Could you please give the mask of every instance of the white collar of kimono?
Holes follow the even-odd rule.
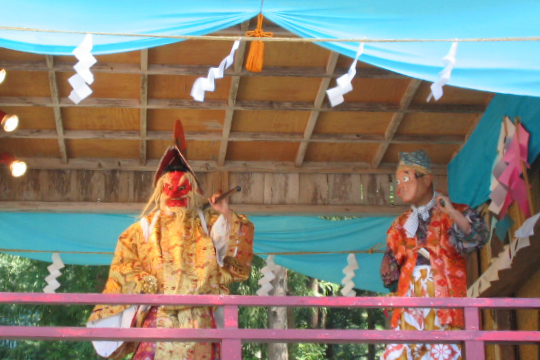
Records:
[[[415,205],[411,205],[412,211],[404,226],[408,237],[414,237],[417,231],[419,224],[419,215],[423,221],[427,221],[430,217],[430,211],[435,205],[435,199],[437,195],[435,191],[432,198],[427,204],[417,207]]]

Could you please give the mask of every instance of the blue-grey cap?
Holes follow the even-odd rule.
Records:
[[[398,170],[411,169],[415,170],[421,173],[427,174],[432,172],[431,167],[431,162],[429,157],[427,153],[423,150],[418,150],[410,153],[404,152],[399,152],[399,159]]]

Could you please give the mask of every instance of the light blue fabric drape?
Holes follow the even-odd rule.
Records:
[[[428,2],[413,0],[312,0],[308,1],[280,0],[264,0],[263,13],[270,20],[302,37],[393,39],[448,39],[525,37],[540,36],[540,2],[527,0],[465,0]],[[255,0],[147,1],[107,1],[17,0],[2,4],[2,26],[45,29],[164,35],[203,35],[228,27],[253,17],[260,11],[261,1]],[[460,43],[457,50],[456,64],[449,85],[495,92],[522,95],[540,96],[540,44],[536,42],[482,42],[478,43]],[[448,53],[451,43],[368,43],[361,61],[413,77],[435,82],[443,67],[442,58]],[[51,54],[67,54],[82,41],[83,35],[27,32],[0,30],[0,46],[23,51]],[[95,36],[95,54],[129,51],[172,43],[171,39]],[[353,58],[359,44],[343,43],[321,43],[321,45]]]
[[[342,270],[347,264],[347,254],[334,254],[341,251],[367,250],[380,243],[386,244],[386,232],[394,218],[364,218],[339,221],[332,221],[311,217],[268,217],[254,216],[249,218],[255,226],[254,253],[308,252],[312,251],[332,253],[317,255],[275,255],[275,262],[289,269],[320,279],[336,283],[340,283],[344,276]],[[0,213],[0,249],[91,252],[113,252],[119,236],[128,226],[137,221],[136,217],[125,215],[73,214],[31,213]],[[356,254],[360,269],[356,271],[355,283],[357,288],[375,291],[385,292],[378,271],[383,254]],[[109,265],[112,260],[112,255],[81,254],[61,254],[63,261],[68,264]],[[51,253],[11,253],[21,256],[51,262]]]
[[[529,162],[533,162],[540,153],[540,98],[505,95],[496,95],[491,102],[478,125],[458,155],[448,164],[448,183],[449,193],[453,201],[466,204],[475,207],[488,200],[490,192],[491,173],[496,154],[496,149],[502,123],[503,117],[508,115],[513,121],[515,117],[519,117],[524,128],[530,133],[529,144]]]
[[[152,1],[100,0],[67,1],[63,0],[18,0],[2,2],[2,26],[52,30],[152,35],[205,35],[235,25],[256,16],[260,9],[260,3],[249,0],[212,0],[190,1],[156,0]],[[74,34],[15,31],[0,31],[0,46],[21,51],[57,55],[71,55],[71,51],[82,42],[84,35]],[[173,39],[124,37],[95,35],[93,54],[102,54],[124,52],[168,44],[178,41]]]
[[[540,13],[540,2],[528,1],[511,2],[499,0],[494,1],[480,0],[435,1],[431,2],[408,0],[397,1],[391,0],[360,1],[356,0],[314,1],[271,0],[269,6],[265,3],[265,14],[269,19],[300,36],[308,38],[426,39],[495,38],[501,37],[540,36],[540,25],[536,20]],[[455,67],[448,85],[495,92],[540,96],[540,87],[536,86],[540,80],[540,44],[536,42],[483,42],[479,43],[460,43],[457,50]],[[366,44],[364,54],[359,59],[364,62],[412,77],[435,82],[444,65],[441,60],[450,50],[451,42],[417,43],[378,43]],[[320,45],[354,58],[359,44],[341,43],[319,43]]]

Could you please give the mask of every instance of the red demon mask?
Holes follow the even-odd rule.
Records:
[[[182,179],[186,173],[178,171],[173,171],[165,174],[165,181],[162,188],[162,197],[164,195],[165,205],[169,207],[188,207],[188,199],[187,195],[191,192],[193,188],[190,182],[186,176],[182,182]]]

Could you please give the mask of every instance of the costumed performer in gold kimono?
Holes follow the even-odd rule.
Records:
[[[398,194],[404,202],[411,205],[411,209],[397,218],[389,230],[387,236],[388,249],[384,255],[381,267],[381,274],[384,285],[392,291],[397,290],[397,297],[467,297],[466,254],[481,248],[488,241],[488,229],[482,218],[477,212],[465,205],[453,204],[448,197],[434,191],[433,187],[430,160],[426,152],[420,150],[412,153],[399,153],[400,160],[397,171],[397,186]],[[448,330],[464,328],[463,309],[406,308],[393,310],[392,325],[396,330]],[[389,344],[382,356],[381,360],[461,360],[461,350],[459,345],[451,344]]]
[[[181,122],[175,124],[175,146],[169,147],[160,162],[154,182],[155,190],[143,213],[140,221],[132,225],[120,236],[106,285],[103,293],[187,295],[228,294],[227,284],[248,279],[251,270],[253,235],[253,225],[245,216],[239,215],[230,209],[227,198],[216,203],[217,193],[209,199],[211,209],[201,210],[205,201],[196,178],[184,156],[185,144]],[[163,306],[155,307],[111,305],[96,305],[86,326],[93,327],[197,328],[215,328],[218,315],[214,308],[205,306]],[[213,360],[219,358],[219,345],[214,343],[162,342],[125,343],[114,341],[93,342],[99,355],[117,360],[134,351],[133,360],[165,360],[174,359]]]

